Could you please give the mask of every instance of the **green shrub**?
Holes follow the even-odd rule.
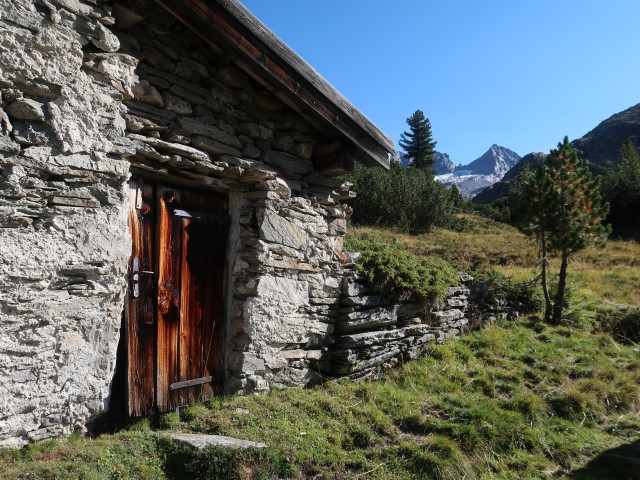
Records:
[[[431,301],[444,296],[447,288],[459,283],[458,273],[452,266],[442,259],[431,256],[418,256],[405,251],[401,245],[395,243],[387,244],[365,239],[366,240],[349,240],[345,246],[347,250],[358,251],[362,254],[357,269],[365,274],[368,281],[381,287],[387,287],[397,292],[414,296],[419,299]]]
[[[602,177],[601,188],[604,200],[610,204],[610,209],[607,221],[612,224],[614,234],[624,238],[634,238],[640,241],[640,218],[637,214],[640,208],[640,156],[636,147],[629,138],[621,147],[620,159],[615,166],[606,170]]]
[[[432,227],[445,226],[454,221],[453,214],[456,210],[456,204],[459,196],[435,180],[429,172],[414,168],[405,168],[395,165],[388,171],[377,168],[368,168],[356,163],[354,171],[346,178],[354,184],[353,190],[359,195],[350,202],[354,210],[352,222],[357,225],[376,225],[395,228],[407,233],[421,233],[430,231]]]
[[[502,274],[493,270],[480,270],[471,272],[476,281],[485,282],[491,287],[494,296],[508,301],[517,302],[521,304],[523,311],[520,313],[533,313],[540,310],[543,304],[541,294],[536,288],[536,281],[517,282]]]
[[[640,342],[640,308],[626,308],[620,310],[604,312],[600,312],[597,317],[597,322],[600,329],[613,334],[618,339],[625,342]]]

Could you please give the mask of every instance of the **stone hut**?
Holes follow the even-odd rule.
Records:
[[[307,64],[235,0],[0,0],[0,445],[11,446],[80,429],[117,400],[130,416],[170,410],[218,392],[249,392],[309,384],[329,369],[328,357],[342,289],[343,241],[349,208],[339,202],[355,195],[338,176],[350,170],[354,161],[387,167],[393,143]]]

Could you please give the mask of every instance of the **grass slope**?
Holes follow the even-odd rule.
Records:
[[[45,442],[19,450],[0,451],[0,479],[249,479],[253,478],[498,479],[640,479],[639,469],[625,459],[629,456],[640,457],[640,346],[616,342],[611,336],[567,327],[550,328],[533,317],[521,322],[496,324],[444,345],[433,345],[425,356],[391,371],[380,381],[330,382],[313,389],[281,391],[259,396],[223,397],[152,418],[134,421],[117,433],[92,439],[76,436],[65,440]],[[477,220],[475,233],[436,232],[432,237],[394,236],[414,254],[439,250],[439,243],[450,240],[447,257],[461,266],[477,264],[478,259],[504,269],[531,271],[527,242],[515,232]],[[628,272],[640,256],[638,244],[613,244],[593,257],[587,254],[581,259],[587,275],[612,284],[588,290],[596,303],[608,299],[622,303],[637,303],[637,293],[627,284],[638,272]],[[267,451],[234,451],[214,449],[200,454],[172,444],[164,433],[171,431],[215,433],[268,443]],[[357,229],[355,235],[390,237],[390,232]],[[605,272],[619,271],[616,280]]]
[[[515,228],[485,218],[468,215],[460,215],[467,227],[461,232],[444,229],[436,229],[431,234],[415,235],[402,234],[389,230],[361,227],[354,228],[350,231],[347,246],[367,238],[389,243],[394,241],[402,245],[410,252],[417,255],[435,255],[446,260],[464,270],[473,270],[489,268],[517,280],[529,280],[539,274],[536,245]],[[571,257],[569,265],[569,282],[574,290],[579,290],[593,302],[611,302],[640,307],[640,246],[635,241],[609,241],[604,250],[586,249]],[[553,258],[552,266],[557,272],[558,260]]]

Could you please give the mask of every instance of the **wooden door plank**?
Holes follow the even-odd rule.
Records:
[[[226,275],[227,201],[224,197],[189,192],[185,192],[182,203],[184,208],[204,214],[183,218],[185,248],[183,252],[183,278],[189,278],[189,285],[183,281],[182,297],[184,313],[189,317],[181,326],[181,361],[184,362],[182,373],[188,379],[219,374],[219,368],[224,320],[224,279]],[[213,388],[209,382],[196,387],[183,390],[190,397],[184,401],[204,400],[212,394]]]
[[[224,323],[224,286],[226,275],[226,256],[228,205],[226,198],[218,195],[182,191],[157,185],[157,293],[156,406],[158,411],[165,411],[209,397],[214,390],[209,382],[194,382],[193,386],[188,385],[187,381],[218,374],[222,350],[222,339]],[[170,390],[170,384],[186,384],[183,388]],[[180,212],[198,212],[199,215],[181,215]]]
[[[155,290],[152,276],[143,276],[140,280],[140,296],[133,298],[130,279],[125,313],[126,321],[125,335],[128,352],[127,381],[128,415],[135,416],[153,413],[155,384],[154,379],[154,355],[155,339],[153,322],[155,318]],[[135,179],[129,182],[129,216],[128,220],[132,241],[132,258],[137,256],[142,270],[148,270],[154,266],[153,223],[153,213],[150,207],[153,203],[154,192],[152,186]]]
[[[205,339],[205,375],[214,375],[220,372],[220,367],[223,347],[226,280],[228,221],[209,222],[210,227],[207,240],[206,259],[209,275],[207,281],[210,287],[209,293],[206,298],[205,310],[206,314],[211,320],[205,323],[203,335]],[[208,211],[223,215],[228,213],[228,205],[226,199],[213,198],[209,200]]]
[[[172,214],[173,209],[179,203],[180,193],[174,189],[158,185],[157,189],[158,221],[157,231],[158,245],[158,260],[157,264],[158,280],[157,345],[156,404],[159,411],[167,411],[177,407],[178,392],[170,392],[169,385],[182,380],[179,374],[179,345],[178,340],[181,315],[180,306],[181,254],[182,246],[181,223],[180,219]]]
[[[180,379],[184,381],[204,376],[201,367],[203,354],[202,341],[202,325],[203,321],[202,298],[205,294],[204,290],[208,287],[203,280],[203,272],[206,268],[206,264],[201,256],[197,262],[192,261],[194,254],[200,255],[204,253],[198,242],[202,225],[201,221],[185,218],[181,218],[182,228],[183,248],[181,260],[181,305],[183,314],[180,329]],[[197,399],[196,387],[181,390],[179,393],[183,402],[188,403]]]

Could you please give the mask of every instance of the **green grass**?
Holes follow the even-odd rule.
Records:
[[[409,235],[386,229],[360,227],[352,228],[348,235],[350,242],[367,239],[385,243],[395,242],[417,256],[436,255],[462,270],[491,269],[517,281],[527,281],[540,274],[535,244],[515,228],[478,216],[460,215],[468,227],[462,231],[435,229],[431,234]],[[570,260],[568,281],[573,288],[588,290],[589,300],[606,309],[610,302],[640,307],[640,245],[632,241],[610,240],[604,250],[588,248],[578,253]],[[558,263],[556,258],[552,263],[552,267],[556,272]]]
[[[0,479],[237,479],[314,478],[339,479],[626,479],[639,477],[607,454],[640,456],[640,345],[630,342],[620,342],[610,335],[583,328],[594,312],[603,316],[602,305],[606,300],[638,305],[637,272],[640,246],[627,242],[611,242],[606,251],[586,253],[572,265],[573,290],[572,311],[567,317],[568,326],[548,327],[535,315],[519,322],[495,324],[443,345],[433,345],[424,356],[390,371],[380,381],[331,381],[312,389],[279,391],[259,396],[223,397],[155,417],[134,421],[121,431],[91,439],[79,436],[36,444],[23,449],[0,451]],[[445,259],[461,267],[489,266],[504,273],[519,272],[524,279],[535,268],[535,249],[518,232],[486,220],[469,218],[470,232],[435,231],[431,236],[412,237],[382,230],[358,229],[351,235],[384,241],[394,237],[405,250],[417,255],[436,252],[446,243]],[[222,434],[269,444],[267,451],[238,451],[215,449],[199,453],[172,444],[165,435],[172,431]],[[637,324],[637,313],[619,315],[616,322]]]
[[[260,396],[216,398],[206,404],[196,405],[136,424],[132,429],[92,440],[80,437],[34,445],[25,449],[0,452],[3,478],[80,479],[139,478],[143,479],[220,478],[363,478],[397,479],[532,478],[569,478],[570,472],[588,469],[588,462],[604,451],[640,440],[640,347],[616,343],[608,334],[594,334],[565,327],[551,328],[535,320],[530,322],[505,323],[474,332],[457,341],[430,348],[425,357],[403,365],[379,381],[331,382],[313,389],[280,391]],[[169,431],[198,432],[221,434],[268,443],[268,451],[243,453],[215,450],[200,454],[172,445],[162,433]]]

